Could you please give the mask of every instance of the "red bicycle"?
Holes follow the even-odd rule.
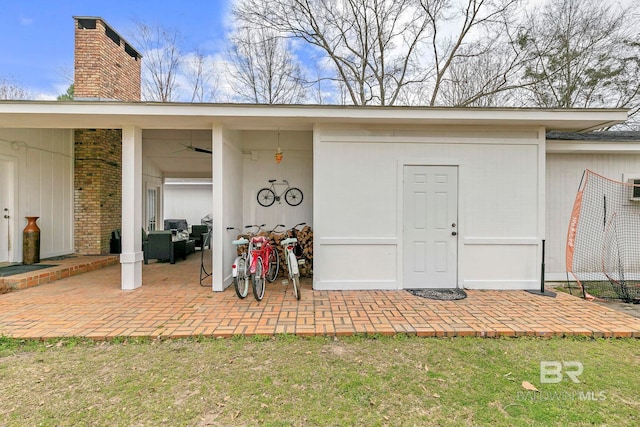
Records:
[[[277,250],[272,246],[269,237],[259,235],[254,235],[250,241],[248,250],[250,263],[250,272],[252,279],[252,288],[254,296],[258,301],[263,299],[265,288],[265,279],[272,283],[277,279],[279,268],[279,258]],[[251,225],[246,227],[257,227],[256,234],[258,233],[264,224],[262,225]],[[277,225],[274,229],[278,227],[283,225]]]

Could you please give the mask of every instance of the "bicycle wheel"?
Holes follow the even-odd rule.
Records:
[[[267,188],[263,188],[258,192],[257,196],[257,200],[260,205],[264,207],[268,207],[272,205],[274,203],[275,199],[275,194],[271,189]]]
[[[271,284],[277,279],[279,270],[279,257],[278,252],[274,246],[269,255],[269,268],[267,274],[267,279]]]
[[[264,295],[265,287],[265,279],[263,273],[262,258],[258,256],[256,263],[256,267],[255,272],[253,276],[252,288],[254,296],[258,301],[262,300]]]
[[[300,300],[300,295],[301,297],[300,290],[299,276],[298,274],[294,274],[292,278],[293,287],[294,291],[294,294],[297,300]]]
[[[247,296],[248,292],[249,284],[249,277],[247,273],[247,259],[244,257],[239,257],[237,261],[237,275],[234,279],[234,284],[236,293],[239,298],[243,299]]]
[[[286,191],[285,196],[285,200],[289,205],[293,206],[297,206],[302,202],[303,198],[303,194],[301,190],[297,188],[293,187],[291,187]]]

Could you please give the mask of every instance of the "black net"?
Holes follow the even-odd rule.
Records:
[[[584,175],[574,206],[570,222],[567,244],[567,271],[574,275],[585,297],[622,300],[627,302],[640,300],[640,179],[625,183],[612,180],[587,170]]]

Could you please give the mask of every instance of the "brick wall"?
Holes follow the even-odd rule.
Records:
[[[109,254],[109,239],[112,231],[121,228],[121,203],[122,197],[121,184],[122,132],[116,129],[83,129],[75,131],[74,212],[74,220],[75,252],[83,254]],[[75,58],[74,95],[76,99],[140,101],[141,56],[123,39],[100,18],[94,17],[75,17]]]
[[[96,130],[89,129],[75,130],[75,169],[74,178],[75,252],[83,254],[109,254],[109,242],[111,231],[121,228],[121,201],[122,197],[121,180],[122,134],[121,130],[100,129]]]
[[[101,19],[92,17],[87,18],[75,17],[75,49],[74,82],[74,95],[76,99],[83,99],[90,98],[106,100],[139,101],[141,94],[141,56],[127,41],[122,38]]]

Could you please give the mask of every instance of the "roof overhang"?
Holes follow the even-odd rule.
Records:
[[[547,130],[568,131],[585,131],[607,127],[624,122],[627,118],[627,109],[534,109],[512,108],[372,107],[340,106],[223,104],[161,103],[141,103],[80,101],[64,102],[42,101],[0,101],[0,128],[64,128],[117,129],[131,124],[144,129],[210,129],[215,123],[230,129],[280,129],[311,130],[314,125],[331,124],[392,125],[413,126],[436,125],[474,126],[485,125],[543,127]]]
[[[546,136],[546,153],[596,153],[619,154],[640,154],[640,132],[636,131],[629,131],[621,132],[607,131],[605,132],[589,132],[585,133],[565,132],[548,132]]]

